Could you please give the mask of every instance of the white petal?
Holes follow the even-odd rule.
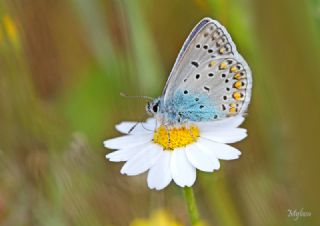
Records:
[[[219,159],[228,160],[237,159],[241,153],[240,151],[233,147],[225,144],[219,143],[203,138],[199,138],[197,144],[200,147],[209,152]]]
[[[151,141],[153,134],[140,134],[138,135],[127,135],[111,139],[104,141],[104,146],[107,148],[114,149],[118,149],[127,148],[138,145],[139,144],[147,143],[147,142]]]
[[[121,171],[122,174],[126,174],[130,176],[137,175],[142,173],[149,169],[149,168],[153,166],[160,156],[163,151],[161,146],[155,144],[150,142],[143,148],[143,150],[138,153],[133,157],[129,159],[122,168]]]
[[[106,158],[114,162],[127,161],[134,156],[144,149],[145,145],[146,144],[141,144],[128,148],[121,149],[117,151],[112,152],[106,155]]]
[[[188,145],[186,148],[186,154],[188,159],[193,166],[200,170],[207,172],[213,172],[215,168],[216,169],[219,169],[220,165],[219,161],[218,160],[214,155],[200,147],[195,143],[196,144]]]
[[[193,185],[196,179],[196,170],[191,164],[188,160],[184,148],[178,148],[173,151],[170,166],[171,164],[171,169],[172,177],[176,184],[182,187],[187,186],[189,187]]]
[[[240,116],[235,116],[226,118],[221,120],[205,122],[201,122],[197,123],[201,131],[210,131],[214,130],[218,128],[235,128],[241,125],[244,120],[244,117],[239,115]]]
[[[200,136],[207,139],[221,143],[233,143],[239,141],[243,139],[247,136],[246,129],[240,128],[226,128],[222,129],[219,129],[213,130],[210,132],[200,132]]]
[[[131,129],[133,130],[129,133],[132,134],[139,134],[152,133],[154,130],[156,126],[156,121],[154,118],[150,118],[145,122],[121,122],[121,123],[116,125],[116,129],[120,132],[126,134],[128,134]]]
[[[173,154],[169,151],[163,151],[160,157],[156,163],[151,167],[148,173],[148,179],[147,177],[148,187],[151,189],[155,189],[160,190],[164,188],[170,183],[172,179],[170,167],[171,154]]]

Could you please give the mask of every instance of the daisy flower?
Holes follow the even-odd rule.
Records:
[[[145,123],[140,123],[130,131],[137,122],[123,122],[116,125],[116,129],[120,132],[126,135],[104,141],[104,147],[117,150],[106,155],[106,158],[113,162],[125,161],[120,173],[130,176],[138,175],[148,171],[147,181],[149,189],[155,189],[160,190],[169,185],[172,180],[178,185],[182,187],[190,187],[196,182],[196,169],[207,172],[212,172],[220,168],[219,160],[231,160],[239,158],[241,152],[228,144],[242,140],[247,136],[246,129],[238,128],[245,119],[241,116],[236,116],[217,121],[200,122],[189,124],[166,127],[162,125],[158,126],[154,118],[150,118]]]

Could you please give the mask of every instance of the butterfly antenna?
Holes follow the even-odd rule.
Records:
[[[129,134],[134,130],[139,123],[140,123],[142,122],[137,122],[129,129],[128,134]]]
[[[154,98],[146,96],[130,96],[126,94],[121,92],[120,95],[120,96],[128,98],[133,98],[144,99],[153,100]]]

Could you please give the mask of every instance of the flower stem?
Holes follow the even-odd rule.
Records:
[[[198,210],[194,194],[193,189],[192,187],[184,187],[183,190],[184,195],[188,209],[189,215],[191,219],[192,226],[196,226],[200,222]]]

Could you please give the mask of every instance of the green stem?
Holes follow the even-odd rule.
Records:
[[[195,226],[200,222],[198,210],[194,194],[193,189],[192,187],[184,187],[183,189],[184,195],[188,209],[189,215],[191,219],[192,226]]]

